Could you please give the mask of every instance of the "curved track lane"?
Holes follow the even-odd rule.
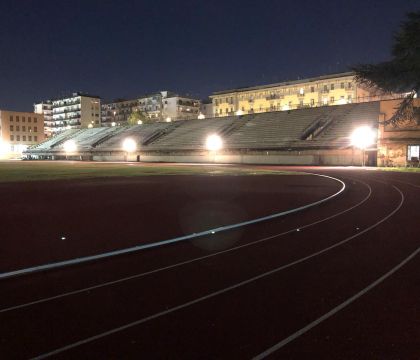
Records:
[[[179,244],[145,254],[59,271],[55,274],[37,274],[26,279],[6,280],[5,289],[17,289],[25,283],[40,284],[40,291],[28,291],[29,295],[17,294],[6,299],[2,307],[11,309],[0,313],[2,348],[9,354],[18,349],[22,358],[48,353],[58,348],[57,356],[68,358],[90,356],[114,358],[123,355],[131,358],[147,355],[152,358],[249,358],[262,353],[347,301],[402,263],[403,267],[376,287],[356,300],[341,311],[274,352],[274,358],[291,358],[320,357],[324,354],[342,354],[341,358],[362,358],[365,353],[379,357],[390,349],[375,343],[353,343],[351,347],[340,336],[328,344],[329,353],[325,351],[324,343],[317,336],[329,326],[336,333],[352,331],[336,318],[349,315],[367,328],[371,325],[363,311],[371,306],[369,299],[391,284],[398,275],[415,264],[416,256],[407,265],[403,262],[418,248],[418,231],[409,226],[418,207],[417,201],[413,200],[414,187],[395,182],[388,184],[386,176],[361,171],[325,170],[349,184],[346,193],[335,201],[301,214],[263,224],[252,225],[241,237],[239,245],[199,258],[196,244]],[[93,288],[58,298],[39,302],[18,308],[9,307],[25,303],[27,295],[39,299],[51,297],[51,287],[79,289],[86,280]],[[122,266],[130,271],[133,278],[118,281]],[[407,339],[393,333],[393,343],[408,345]],[[371,318],[386,316],[380,307],[373,307]],[[418,295],[418,287],[404,299],[405,303],[413,304],[412,298]],[[110,277],[115,282],[104,286],[94,281]],[[28,349],[19,349],[22,339],[27,340]],[[410,335],[414,336],[417,326],[407,326]],[[148,267],[150,274],[135,276],[138,270],[145,272]],[[413,346],[406,346],[406,352],[415,355]],[[413,312],[407,311],[402,316],[409,324],[412,320],[405,317]],[[405,276],[412,279],[416,272],[411,271]],[[403,230],[404,237],[396,241]],[[22,336],[18,339],[13,335],[18,333]]]

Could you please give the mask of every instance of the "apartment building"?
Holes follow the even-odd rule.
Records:
[[[355,102],[369,101],[370,92],[356,83],[353,72],[342,73],[298,80],[265,85],[221,91],[213,93],[210,97],[212,99],[214,116],[223,116],[245,114],[272,111],[278,111],[320,106],[345,104]]]
[[[101,126],[117,126],[126,125],[131,114],[138,104],[137,99],[130,100],[120,99],[113,100],[115,101],[105,103],[101,105]]]
[[[0,157],[7,158],[18,156],[31,145],[34,145],[44,140],[44,118],[43,114],[39,114],[28,112],[20,112],[4,110],[0,110]]]
[[[101,101],[100,97],[79,92],[75,92],[66,96],[60,97],[52,100],[48,100],[34,104],[35,113],[43,113],[45,117],[46,115],[48,120],[46,128],[46,132],[47,136],[52,136],[65,130],[70,129],[76,129],[101,126]]]
[[[53,109],[52,100],[45,100],[47,101],[39,102],[34,104],[34,113],[41,114],[44,116],[44,133],[46,138],[51,137],[53,133],[52,129],[54,124],[53,121]]]
[[[120,99],[102,104],[101,108],[102,126],[115,126],[126,125],[132,112],[136,111],[140,111],[154,121],[174,121],[184,119],[197,119],[200,109],[200,101],[187,96],[181,96],[175,93],[168,91],[162,91],[141,96],[135,99],[130,100]]]

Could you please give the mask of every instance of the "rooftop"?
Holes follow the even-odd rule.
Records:
[[[262,85],[247,87],[242,87],[214,92],[210,97],[217,95],[236,92],[243,91],[248,91],[275,87],[301,84],[305,83],[331,79],[343,77],[353,76],[355,72],[345,72],[343,73],[338,73],[309,78],[287,81],[276,83]]]

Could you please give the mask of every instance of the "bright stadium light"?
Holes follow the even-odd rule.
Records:
[[[170,122],[172,121],[171,117],[167,117],[165,121],[169,123]]]
[[[142,125],[143,123],[143,121],[142,120],[138,120],[137,123],[138,125]]]
[[[10,150],[10,144],[9,144],[1,139],[0,140],[0,156],[4,156],[8,154]]]
[[[352,145],[362,150],[362,166],[365,166],[365,150],[370,146],[374,144],[376,139],[376,134],[374,130],[368,126],[362,126],[360,127],[355,129],[351,135],[351,145]]]
[[[64,151],[67,153],[74,153],[77,149],[77,145],[75,141],[71,139],[66,141],[65,141],[63,145]]]
[[[235,115],[240,116],[241,116],[245,113],[240,109],[236,111]]]
[[[116,125],[115,121],[114,123],[113,121],[111,124],[112,127],[115,127]]]
[[[214,135],[209,135],[206,140],[206,146],[207,150],[212,151],[216,151],[220,150],[223,146],[223,143],[221,138],[219,135],[213,134]]]
[[[201,113],[200,113],[197,118],[200,119],[205,119],[205,115]]]
[[[137,149],[137,145],[135,141],[131,138],[126,138],[123,142],[122,146],[123,146],[124,151],[129,152],[133,152]]]
[[[351,145],[352,145],[360,149],[365,149],[374,144],[375,143],[376,135],[374,130],[368,126],[361,126],[363,127],[356,128],[351,135]]]
[[[89,128],[93,128],[93,124],[89,124],[88,127]]]

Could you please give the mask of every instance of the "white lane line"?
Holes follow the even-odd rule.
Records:
[[[294,333],[266,350],[253,358],[253,360],[260,360],[265,358],[307,332],[324,321],[331,317],[374,288],[385,280],[397,271],[415,257],[420,251],[420,247],[419,247],[400,263],[385,274],[376,280],[356,294],[349,298],[348,299],[320,317]]]
[[[404,195],[397,187],[393,186],[399,193],[401,197],[401,200],[398,206],[390,213],[379,221],[358,233],[328,247],[292,262],[256,276],[204,296],[180,305],[155,314],[124,325],[81,340],[35,357],[32,359],[44,359],[49,357],[69,350],[91,342],[133,327],[174,312],[217,296],[228,292],[266,277],[274,274],[325,253],[344,244],[376,227],[386,221],[396,213],[400,209],[404,202]]]
[[[348,212],[360,206],[370,198],[372,193],[372,189],[369,184],[359,180],[356,180],[368,188],[368,195],[358,203],[345,210],[344,210],[320,220],[280,233],[276,234],[257,240],[241,245],[207,255],[184,261],[160,268],[142,273],[133,275],[115,280],[68,292],[63,293],[29,302],[1,309],[0,308],[0,313],[3,313],[28,307],[34,305],[44,303],[50,301],[55,300],[89,291],[135,279],[160,272],[196,262],[223,254],[239,250],[240,249],[258,244],[279,237],[295,232],[299,229],[302,230],[329,220]]]
[[[318,174],[306,173],[307,174],[330,179],[340,183],[341,187],[339,191],[325,198],[312,203],[282,212],[258,218],[235,224],[228,225],[204,231],[170,239],[147,244],[138,245],[136,246],[113,251],[90,256],[81,257],[63,261],[36,266],[21,269],[7,272],[0,273],[0,280],[23,275],[36,272],[60,268],[67,266],[79,264],[125,254],[136,252],[147,249],[154,248],[200,237],[238,228],[257,223],[278,218],[316,206],[334,198],[343,192],[346,187],[344,182],[336,178],[330,176]]]

